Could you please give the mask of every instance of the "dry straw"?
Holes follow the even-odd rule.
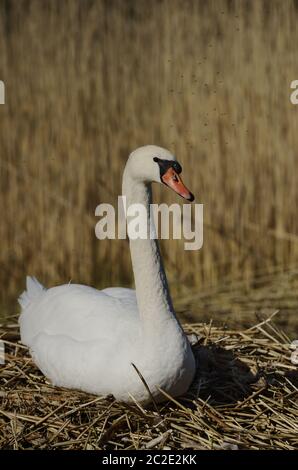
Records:
[[[1,336],[6,346],[6,364],[1,369],[0,447],[7,449],[193,449],[298,449],[298,370],[290,361],[291,351],[288,338],[275,326],[274,319],[277,312],[248,329],[239,331],[199,324],[185,325],[186,332],[197,335],[197,343],[193,346],[198,364],[197,376],[187,396],[178,400],[166,395],[168,402],[146,410],[137,403],[133,406],[118,403],[111,397],[97,397],[80,392],[53,387],[33,364],[26,347],[20,346],[17,325],[2,327]]]

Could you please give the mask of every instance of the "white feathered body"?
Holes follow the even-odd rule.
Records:
[[[148,393],[132,364],[136,366],[144,378],[156,400],[160,401],[165,397],[157,390],[156,385],[175,396],[184,393],[190,384],[193,376],[193,367],[189,358],[189,344],[185,336],[170,329],[160,336],[156,334],[153,341],[148,342],[143,336],[137,305],[135,290],[120,288],[111,288],[99,290],[83,285],[67,284],[45,290],[35,278],[27,277],[27,290],[19,297],[22,308],[20,320],[21,341],[29,347],[35,363],[54,385],[77,389],[100,395],[113,394],[118,401],[146,403],[151,400]]]

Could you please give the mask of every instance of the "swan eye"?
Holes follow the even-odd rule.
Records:
[[[153,160],[154,162],[158,163],[160,171],[160,176],[161,180],[162,178],[170,168],[178,175],[182,172],[182,169],[180,165],[177,161],[161,159],[157,157],[154,157]],[[176,184],[179,180],[179,178],[174,175],[171,178]]]
[[[182,171],[181,165],[177,162],[175,161],[172,165],[173,168],[177,174],[180,174]]]

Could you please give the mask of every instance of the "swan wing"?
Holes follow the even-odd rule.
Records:
[[[139,319],[135,291],[131,289],[113,288],[98,290],[84,285],[68,284],[48,289],[43,288],[40,283],[32,285],[32,279],[20,298],[22,309],[20,320],[21,338],[23,343],[29,346],[37,335],[43,334],[61,336],[65,336],[77,341],[98,341],[106,340],[113,343],[124,334],[128,336],[127,340],[137,334]]]

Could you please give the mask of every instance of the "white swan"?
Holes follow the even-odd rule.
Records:
[[[156,401],[162,401],[164,397],[159,388],[174,396],[179,396],[188,390],[195,373],[195,362],[190,344],[174,312],[162,263],[157,239],[129,239],[136,290],[121,288],[109,288],[100,291],[83,285],[68,284],[46,289],[34,278],[27,277],[27,290],[18,298],[22,308],[20,320],[21,341],[29,347],[35,363],[54,385],[77,389],[100,395],[113,394],[118,401],[148,403],[151,398],[144,384],[132,364],[134,364],[145,380]],[[123,175],[123,194],[127,199],[127,206],[133,203],[141,203],[148,209],[151,202],[151,182],[162,182],[190,201],[194,197],[183,184],[179,175],[181,167],[170,152],[162,148],[150,145],[139,148],[129,156]],[[147,209],[149,228],[152,223]]]

